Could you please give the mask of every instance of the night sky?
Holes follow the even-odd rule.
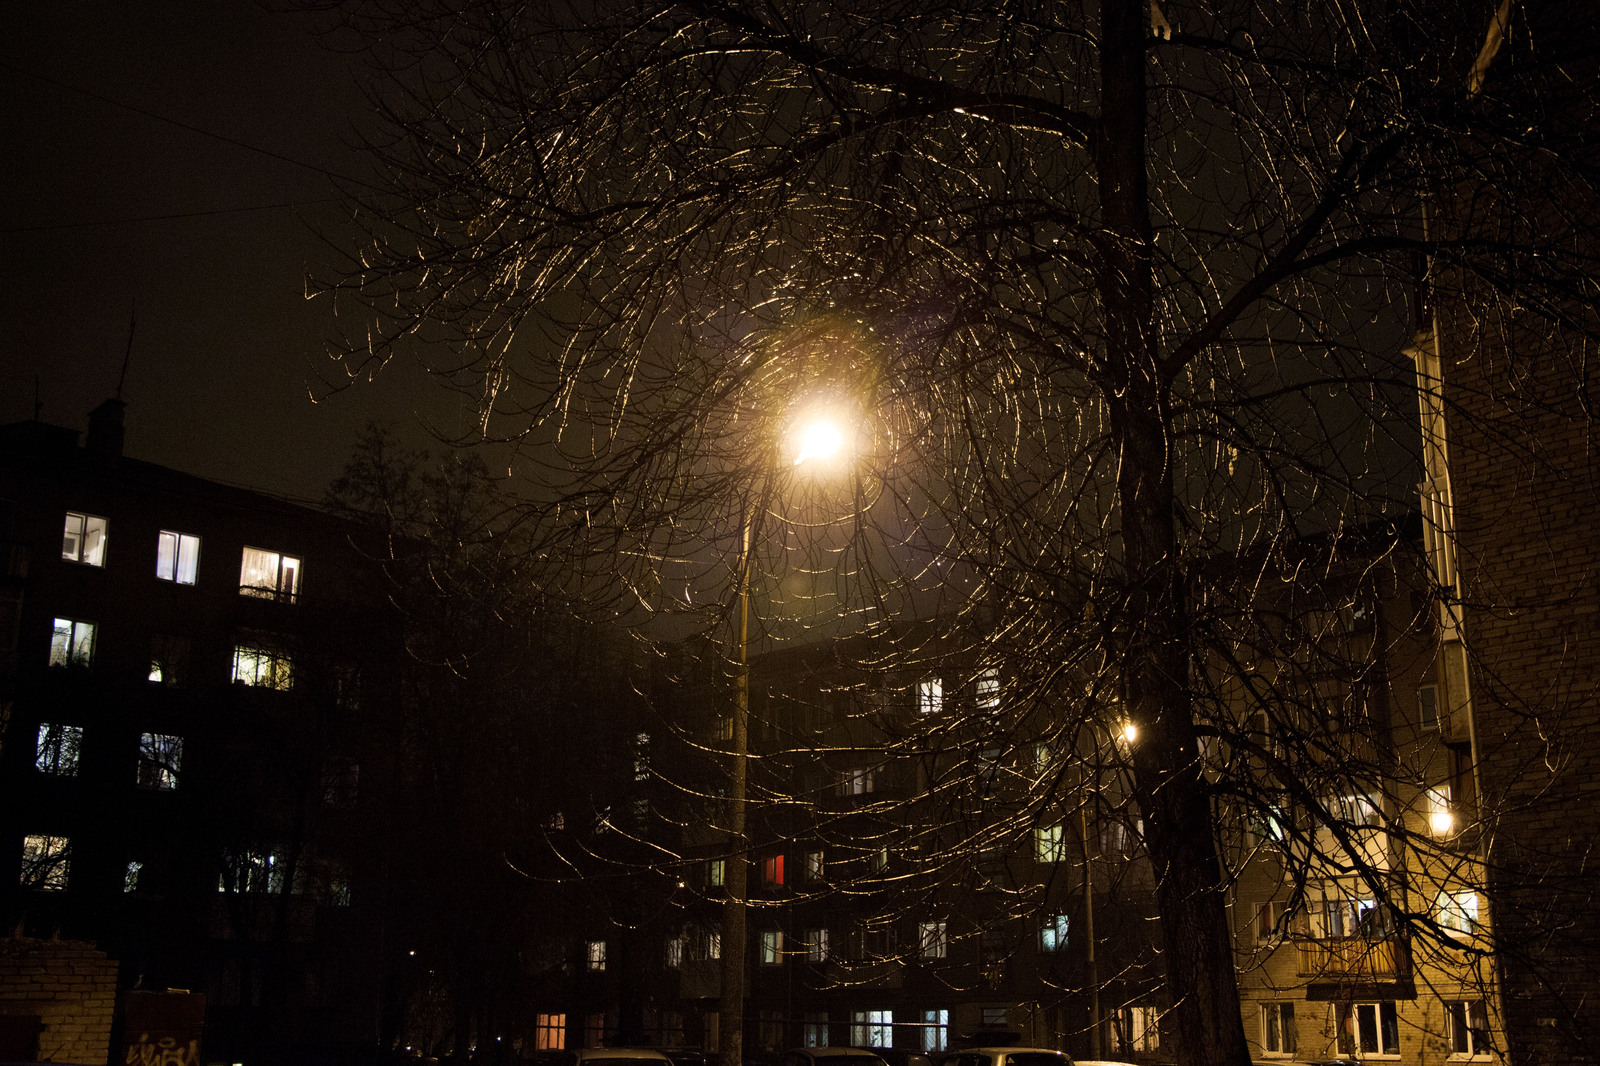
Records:
[[[362,177],[366,162],[351,138],[362,113],[360,60],[327,47],[304,15],[271,11],[244,0],[185,0],[78,3],[18,1],[0,13],[0,83],[7,105],[0,120],[0,311],[4,348],[0,363],[0,423],[31,418],[37,393],[42,420],[83,430],[89,410],[116,392],[133,312],[137,321],[123,395],[127,405],[127,454],[212,478],[314,499],[343,465],[357,429],[370,418],[391,423],[422,444],[421,422],[452,428],[454,402],[406,367],[392,367],[377,382],[330,395],[317,376],[337,372],[324,352],[335,325],[330,301],[306,299],[307,275],[325,275],[336,258],[314,231],[343,236],[343,214],[328,172]]]

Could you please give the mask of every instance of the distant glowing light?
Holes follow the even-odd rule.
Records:
[[[1119,735],[1123,743],[1131,745],[1137,740],[1138,734],[1138,728],[1133,722],[1124,722]]]

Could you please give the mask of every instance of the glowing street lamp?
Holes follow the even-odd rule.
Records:
[[[750,573],[752,558],[753,511],[746,511],[743,524],[740,560],[736,576],[738,600],[735,622],[735,696],[731,747],[732,769],[729,796],[730,809],[729,832],[733,846],[724,873],[724,901],[721,938],[721,983],[718,1022],[718,1055],[721,1066],[742,1066],[746,964],[748,892],[748,852],[746,804],[748,774]],[[796,454],[791,467],[817,469],[843,458],[847,450],[845,432],[837,420],[818,414],[797,422],[790,433]]]

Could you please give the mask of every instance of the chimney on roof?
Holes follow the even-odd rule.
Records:
[[[114,462],[122,457],[125,437],[124,418],[126,403],[116,397],[105,401],[92,411],[89,417],[89,426],[86,442],[86,449],[91,456],[109,462]]]

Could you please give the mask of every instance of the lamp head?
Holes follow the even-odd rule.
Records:
[[[811,419],[798,427],[797,434],[798,447],[793,466],[797,467],[807,463],[826,462],[836,458],[844,449],[845,445],[843,432],[837,423],[821,417]]]

